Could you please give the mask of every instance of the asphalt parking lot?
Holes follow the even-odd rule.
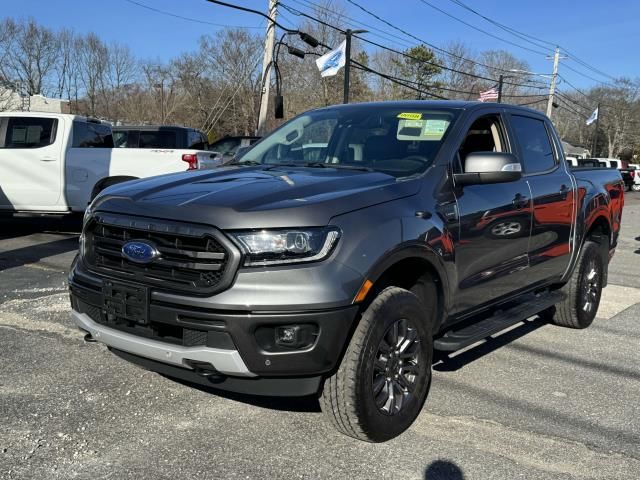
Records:
[[[422,413],[410,431],[386,444],[366,444],[337,434],[325,423],[315,399],[273,399],[219,394],[187,386],[126,363],[97,344],[86,344],[70,319],[65,275],[77,248],[77,221],[49,219],[0,220],[0,479],[134,478],[138,479],[219,478],[480,479],[640,479],[640,193],[627,193],[623,221],[623,232],[596,323],[586,331],[573,331],[530,320],[496,338],[434,366],[435,371],[431,393]]]

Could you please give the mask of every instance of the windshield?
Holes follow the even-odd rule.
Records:
[[[339,168],[349,168],[379,171],[399,178],[420,174],[432,164],[458,112],[453,109],[424,109],[387,107],[368,108],[332,109],[313,111],[300,115],[276,130],[247,152],[238,163]]]

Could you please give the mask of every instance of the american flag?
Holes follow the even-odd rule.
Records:
[[[480,92],[480,95],[479,100],[482,102],[497,100],[499,95],[498,92],[497,88],[495,86],[484,92]]]

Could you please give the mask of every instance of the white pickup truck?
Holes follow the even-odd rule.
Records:
[[[196,169],[213,155],[211,151],[168,149],[113,148],[111,124],[74,115],[33,112],[0,112],[0,212],[66,213],[84,211],[91,199],[100,191],[108,186],[128,180]]]

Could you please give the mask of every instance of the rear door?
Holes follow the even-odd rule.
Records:
[[[0,208],[12,210],[56,210],[62,196],[62,169],[63,161],[62,154],[63,134],[65,130],[64,119],[44,115],[39,117],[23,116],[0,117]]]
[[[113,137],[110,125],[91,121],[75,120],[73,124],[71,146],[67,151],[66,174],[66,188],[67,200],[74,210],[79,211],[84,210],[89,202],[92,190],[98,181],[110,176],[112,165]],[[116,149],[120,152],[125,149]]]
[[[571,250],[571,238],[575,215],[574,211],[576,186],[573,177],[569,172],[563,159],[557,138],[552,127],[546,117],[524,114],[511,114],[510,121],[517,144],[525,178],[531,190],[533,202],[533,222],[529,247],[530,271],[528,275],[529,283],[546,282],[562,276],[569,263]]]
[[[527,276],[528,260],[528,246],[532,214],[529,185],[522,179],[517,181],[497,184],[469,185],[455,188],[459,220],[459,236],[455,245],[458,288],[456,295],[456,312],[460,313],[508,295],[528,284]],[[515,153],[501,111],[486,110],[467,121],[465,136],[458,150],[458,158],[454,160],[454,172],[464,171],[465,158],[469,153],[493,151]]]

